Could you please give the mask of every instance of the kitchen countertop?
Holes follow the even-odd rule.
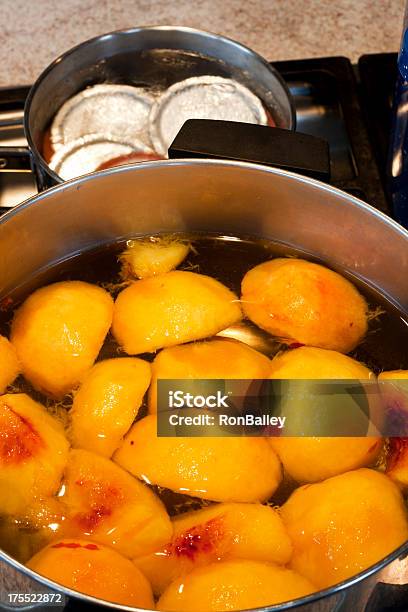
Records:
[[[160,24],[189,26],[207,30],[231,37],[251,47],[269,60],[278,60],[337,55],[346,55],[354,62],[364,53],[395,51],[399,48],[405,0],[204,0],[200,2],[159,0],[49,0],[0,0],[0,47],[3,51],[0,66],[0,86],[6,86],[31,83],[52,60],[67,49],[89,38],[112,30],[144,25]]]

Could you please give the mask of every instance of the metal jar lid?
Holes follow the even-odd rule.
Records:
[[[155,149],[161,154],[165,155],[176,135],[186,120],[191,119],[217,119],[259,124],[267,124],[267,116],[261,100],[247,88],[234,80],[216,76],[201,76],[187,79],[173,85],[160,97],[152,107],[149,119],[151,140]]]
[[[98,84],[83,90],[65,102],[56,115],[52,123],[50,136],[52,145],[56,151],[61,146],[75,141],[79,138],[91,134],[104,134],[108,138],[124,141],[138,145],[141,141],[149,147],[150,141],[148,126],[148,117],[154,98],[142,88],[127,85],[109,84]]]
[[[91,134],[77,139],[69,144],[61,146],[55,153],[52,158],[49,165],[60,177],[66,180],[80,176],[96,170],[103,164],[108,161],[123,156],[127,156],[136,152],[151,154],[152,150],[134,139],[131,142],[119,141],[101,134]]]

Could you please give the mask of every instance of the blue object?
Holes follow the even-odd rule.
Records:
[[[398,58],[398,70],[396,86],[394,95],[392,128],[388,170],[389,186],[393,204],[393,211],[397,221],[408,228],[408,10],[405,15],[404,30],[402,39],[401,48]]]

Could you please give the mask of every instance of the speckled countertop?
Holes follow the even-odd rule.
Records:
[[[402,25],[404,0],[204,0],[197,2],[190,0],[171,1],[161,0],[0,0],[0,47],[2,51],[0,66],[0,86],[6,86],[31,83],[40,72],[58,55],[81,41],[108,31],[136,26],[157,24],[182,25],[200,28],[229,36],[251,47],[270,60],[277,60],[336,55],[345,55],[355,61],[364,53],[394,51],[398,48]]]

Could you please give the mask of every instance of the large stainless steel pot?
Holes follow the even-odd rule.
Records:
[[[361,201],[322,183],[281,170],[246,163],[203,160],[179,160],[147,163],[108,170],[65,183],[27,201],[0,218],[0,298],[14,291],[34,275],[55,263],[78,253],[119,239],[158,232],[195,231],[250,235],[281,242],[317,256],[336,268],[350,272],[387,295],[408,316],[408,232],[393,221]],[[387,584],[408,584],[408,542],[388,557],[354,578],[332,588],[294,602],[268,608],[274,611],[298,608],[304,611],[368,612],[379,589],[389,588]],[[100,603],[111,608],[130,610],[70,591],[42,578],[5,554],[0,552],[2,581],[11,583],[8,589],[39,591],[47,587],[63,593],[77,602]],[[392,596],[399,590],[407,587],[395,586]]]

